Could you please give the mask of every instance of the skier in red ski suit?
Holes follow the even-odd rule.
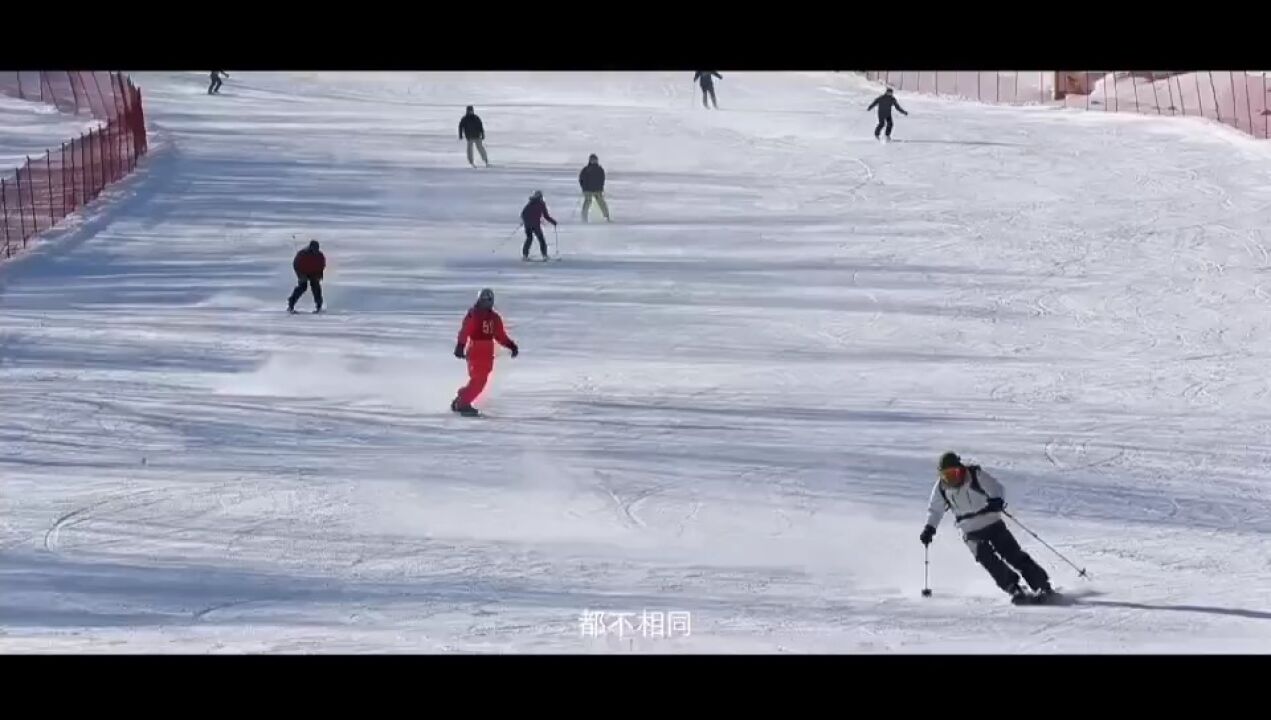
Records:
[[[476,303],[467,311],[458,335],[454,354],[458,358],[467,360],[469,379],[468,384],[459,389],[456,397],[451,404],[451,410],[466,415],[477,414],[476,410],[471,403],[481,394],[493,369],[495,350],[494,341],[509,349],[514,359],[519,353],[519,347],[506,334],[502,318],[493,308],[494,298],[493,291],[487,288],[481,290]]]

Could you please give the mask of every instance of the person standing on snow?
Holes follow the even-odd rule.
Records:
[[[223,71],[213,70],[210,75],[211,79],[211,83],[208,90],[208,94],[218,94],[223,83],[219,76],[223,76],[229,78],[229,74]]]
[[[493,369],[495,352],[494,345],[496,341],[511,351],[511,357],[516,358],[519,353],[518,345],[507,336],[501,316],[493,309],[494,293],[490,288],[480,290],[477,301],[468,311],[463,320],[454,352],[455,357],[467,360],[469,379],[468,384],[459,389],[456,397],[451,404],[451,410],[466,416],[476,416],[480,413],[471,403],[481,394]]]
[[[472,167],[476,167],[473,155],[473,148],[476,147],[486,167],[489,167],[488,158],[483,144],[484,136],[483,124],[480,118],[475,114],[473,106],[467,106],[465,115],[461,119],[459,123],[459,139],[467,139],[467,147],[466,152],[468,161]]]
[[[594,198],[606,220],[611,222],[609,211],[603,196],[605,181],[605,172],[598,162],[598,155],[590,154],[588,164],[581,171],[579,175],[579,182],[584,198],[581,212],[582,222],[587,222],[589,208]]]
[[[939,460],[939,477],[931,494],[927,523],[919,537],[923,545],[929,545],[946,510],[954,511],[957,527],[963,532],[964,540],[976,559],[988,572],[999,587],[1010,595],[1012,603],[1023,604],[1033,599],[1019,586],[1020,572],[1036,594],[1036,599],[1045,600],[1054,594],[1047,574],[1020,546],[1000,517],[1005,507],[1003,488],[993,476],[977,465],[965,466],[957,454],[948,451]]]
[[[318,241],[312,239],[307,247],[297,252],[293,262],[293,269],[297,275],[298,283],[288,300],[288,312],[295,313],[295,304],[311,285],[315,304],[315,313],[321,313],[323,302],[321,282],[326,265],[325,257],[320,250]]]
[[[878,140],[881,132],[886,126],[886,138],[890,140],[893,128],[892,107],[907,116],[908,114],[899,104],[894,95],[893,89],[888,87],[884,94],[878,97],[868,106],[867,111],[877,108],[879,122],[874,132],[875,136]]]
[[[541,253],[544,260],[549,258],[541,223],[544,218],[555,226],[559,224],[550,216],[541,191],[535,191],[522,211],[521,216],[526,235],[522,250],[523,260],[528,260],[533,238],[537,237]]]
[[[717,110],[718,106],[713,83],[713,78],[717,78],[722,79],[722,75],[715,71],[697,71],[694,77],[694,81],[699,82],[702,92],[702,101],[705,108],[711,109],[707,102],[708,93],[710,100],[714,105]]]

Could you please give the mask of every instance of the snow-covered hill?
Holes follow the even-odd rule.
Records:
[[[0,651],[543,652],[1263,652],[1271,641],[1271,541],[1267,385],[1267,149],[1231,131],[1163,118],[1006,107],[906,96],[893,145],[877,145],[865,107],[879,88],[847,74],[723,74],[719,112],[703,110],[690,74],[236,74],[211,98],[200,74],[139,74],[158,144],[110,210],[0,270],[0,588]],[[947,521],[931,548],[933,598],[924,599],[921,529],[938,454],[949,448],[995,470],[1019,519],[1094,576],[1087,583],[1022,530],[1016,535],[1079,604],[1015,609],[978,566]],[[465,369],[451,354],[462,314],[482,286],[492,287],[522,355],[502,354],[479,421],[447,412]],[[286,315],[292,253],[315,236],[328,256],[328,315]],[[536,188],[559,220],[560,263],[522,264],[517,212]],[[577,173],[594,151],[608,172],[613,225],[579,223]],[[456,124],[468,103],[484,118],[492,169],[467,167]],[[640,615],[680,622],[673,638],[643,637]],[[586,612],[603,612],[611,633],[587,638]],[[632,614],[618,639],[614,613]]]

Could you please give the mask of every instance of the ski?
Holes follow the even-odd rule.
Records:
[[[1059,592],[1053,592],[1046,594],[1033,593],[1024,593],[1019,601],[1012,597],[1011,603],[1020,606],[1047,605],[1054,605],[1063,604],[1064,598]]]

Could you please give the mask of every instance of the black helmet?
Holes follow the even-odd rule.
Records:
[[[951,468],[957,467],[961,467],[962,463],[960,458],[955,452],[946,452],[941,456],[938,469],[941,471]]]
[[[597,155],[593,153],[593,154],[589,155],[589,161],[598,161],[598,157]]]
[[[474,112],[474,106],[470,105],[466,107],[466,112],[470,113]]]
[[[476,304],[479,306],[492,307],[494,303],[494,294],[492,289],[488,288],[482,288],[479,293]]]
[[[885,94],[893,94],[894,90],[894,89],[890,87],[886,87]]]
[[[319,250],[319,242],[316,240],[311,240],[308,245],[308,249],[315,252]]]

